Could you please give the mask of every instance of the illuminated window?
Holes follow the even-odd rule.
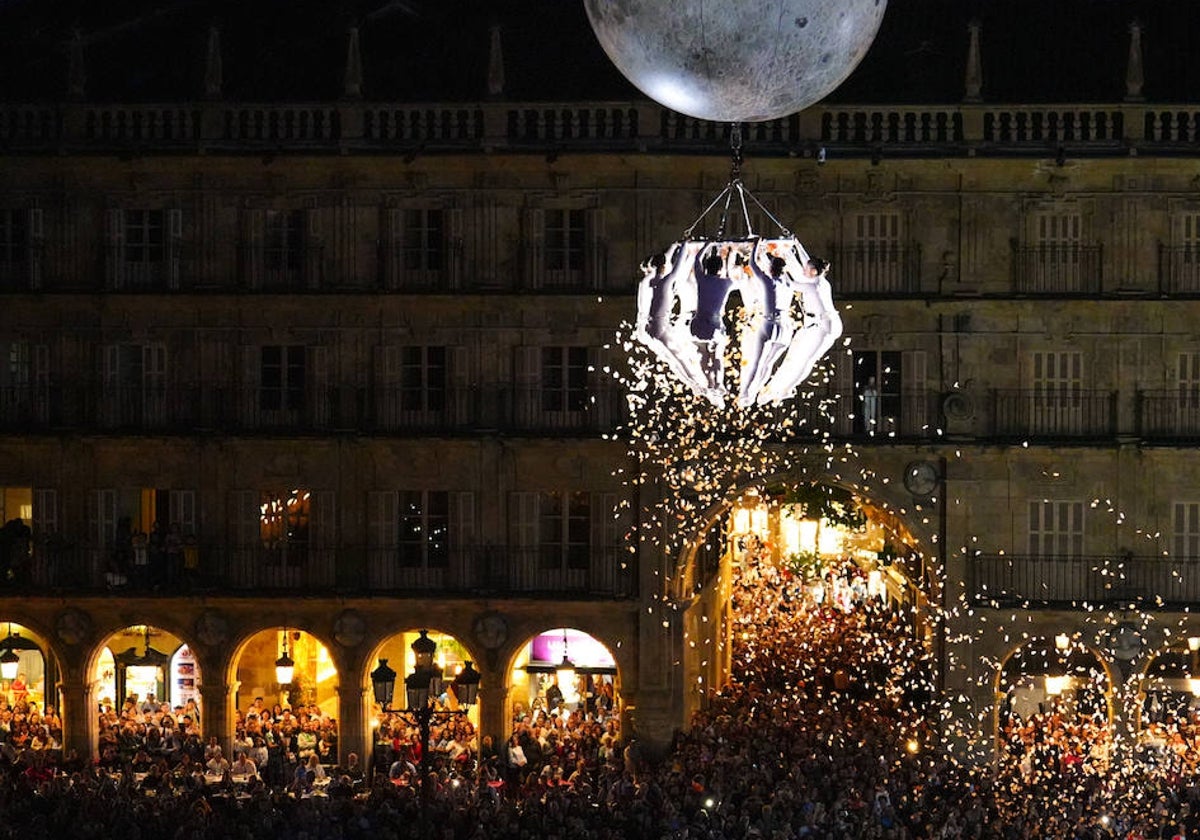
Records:
[[[399,493],[399,531],[398,560],[401,566],[442,568],[448,565],[450,524],[449,493],[442,491],[404,491]]]
[[[311,491],[303,489],[293,489],[289,491],[264,491],[260,494],[259,517],[259,538],[268,555],[268,562],[284,565],[297,565],[306,562],[310,540],[311,508]]]

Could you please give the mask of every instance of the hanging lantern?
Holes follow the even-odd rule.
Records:
[[[11,649],[6,649],[0,657],[0,678],[9,681],[15,680],[18,674],[19,656]]]
[[[276,676],[276,682],[281,685],[289,685],[293,682],[295,661],[288,655],[287,632],[285,629],[282,654],[274,663]]]

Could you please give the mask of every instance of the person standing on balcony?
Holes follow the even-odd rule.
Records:
[[[157,519],[152,524],[148,539],[151,578],[153,589],[157,591],[165,584],[166,576],[165,535]]]
[[[879,393],[875,376],[870,376],[862,392],[861,397],[863,408],[862,414],[864,431],[868,434],[874,434],[878,427],[879,407]]]
[[[147,535],[139,529],[135,530],[131,538],[132,556],[133,582],[135,588],[140,591],[148,589],[150,585],[150,576],[149,543]]]

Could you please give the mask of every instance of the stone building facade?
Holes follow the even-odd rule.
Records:
[[[661,746],[700,701],[696,678],[722,679],[717,636],[692,632],[702,619],[720,627],[728,609],[693,569],[695,548],[675,553],[638,525],[655,489],[625,480],[638,467],[618,434],[625,400],[603,367],[621,362],[615,332],[632,314],[638,263],[676,238],[727,179],[726,132],[643,103],[410,105],[351,102],[303,106],[204,103],[164,106],[0,106],[0,487],[28,490],[34,553],[29,576],[0,594],[1,616],[30,630],[57,680],[70,748],[94,750],[92,666],[107,636],[128,625],[162,626],[196,652],[208,734],[230,737],[238,655],[248,638],[267,627],[300,627],[324,643],[337,668],[342,751],[366,751],[370,734],[370,671],[386,638],[423,626],[458,637],[482,671],[481,730],[503,738],[510,721],[509,671],[521,646],[540,631],[565,625],[586,631],[613,651],[626,724]],[[927,628],[951,711],[987,736],[995,722],[1002,666],[1027,639],[1065,633],[1105,665],[1114,722],[1136,728],[1140,679],[1153,659],[1200,630],[1187,608],[1200,598],[1200,457],[1200,195],[1196,115],[1187,109],[1115,105],[818,108],[746,131],[745,183],[812,251],[827,254],[847,336],[818,395],[834,404],[833,442],[852,454],[838,460],[781,432],[777,441],[814,474],[894,513],[913,540],[902,572],[925,600]],[[149,491],[197,543],[199,584],[189,592],[108,592],[104,556],[126,498]],[[446,544],[397,558],[399,505],[435,512]],[[854,416],[863,365],[888,374],[879,433],[869,437]],[[269,546],[262,538],[265,510],[304,495],[304,540],[284,528]]]

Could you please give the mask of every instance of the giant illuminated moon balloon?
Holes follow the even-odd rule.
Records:
[[[685,115],[721,122],[758,122],[791,115],[824,98],[848,76],[869,50],[886,9],[886,0],[584,0],[585,9],[600,43],[620,72],[651,99]]]

